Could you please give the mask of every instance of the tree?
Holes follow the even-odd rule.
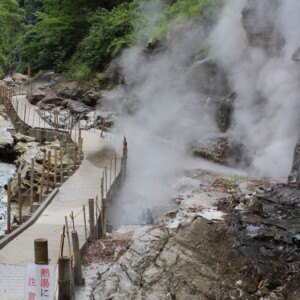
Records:
[[[0,28],[1,32],[0,39],[0,73],[7,73],[11,68],[14,50],[18,36],[19,36],[22,25],[22,21],[24,20],[24,11],[19,6],[18,1],[14,0],[0,0]]]

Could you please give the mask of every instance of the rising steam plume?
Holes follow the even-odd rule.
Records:
[[[291,165],[293,149],[299,135],[300,123],[299,113],[300,105],[300,64],[290,59],[293,53],[300,44],[300,37],[296,36],[300,24],[300,4],[298,0],[264,1],[228,0],[214,29],[201,28],[189,22],[182,22],[176,25],[170,33],[161,50],[156,53],[145,53],[145,46],[139,44],[123,53],[118,62],[124,77],[125,85],[110,94],[109,98],[114,99],[118,115],[118,127],[124,131],[129,141],[129,159],[127,183],[122,195],[126,202],[116,219],[126,215],[129,211],[139,213],[142,207],[160,205],[168,202],[173,192],[171,187],[175,180],[182,175],[183,170],[190,167],[201,167],[192,160],[187,150],[189,144],[196,139],[221,134],[216,126],[214,106],[209,105],[210,97],[190,83],[196,79],[191,77],[191,70],[197,65],[195,58],[200,48],[209,41],[211,48],[210,55],[224,73],[230,88],[236,92],[237,96],[234,103],[233,123],[226,135],[233,141],[242,145],[243,153],[241,165],[254,176],[271,176],[284,178],[288,175]],[[268,42],[261,36],[251,41],[248,26],[257,26],[257,32],[266,34]],[[249,24],[242,17],[249,9],[256,24]],[[161,9],[160,0],[143,10],[152,13],[157,7]]]
[[[227,72],[231,87],[236,91],[238,96],[235,103],[234,124],[230,133],[231,137],[244,145],[245,157],[253,174],[259,176],[270,176],[286,178],[291,167],[293,149],[300,132],[300,120],[299,116],[300,108],[300,65],[291,59],[292,55],[300,44],[300,37],[297,33],[299,26],[300,2],[295,0],[276,1],[272,0],[260,1],[252,1],[230,0],[226,4],[219,21],[211,36],[212,56]],[[247,24],[247,16],[242,20],[242,12],[245,14],[250,13],[252,22]]]

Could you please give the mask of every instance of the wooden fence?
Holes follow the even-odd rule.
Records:
[[[59,140],[60,146],[44,152],[42,162],[39,162],[34,159],[31,160],[31,164],[28,170],[24,175],[19,171],[15,181],[8,180],[7,187],[7,228],[5,233],[9,234],[29,219],[52,191],[55,188],[63,184],[64,181],[73,174],[81,163],[83,156],[82,146],[83,142],[80,129],[78,132],[78,141],[72,141],[71,132],[49,128],[34,128],[28,125],[22,118],[26,119],[26,114],[20,116],[17,111],[17,105],[13,106],[13,97],[16,90],[0,84],[0,102],[5,108],[6,112],[14,126],[16,131],[28,136],[34,137],[36,141],[41,143]],[[16,219],[16,223],[12,226],[11,206],[13,201],[18,203],[18,215]],[[22,94],[27,91],[21,90]]]

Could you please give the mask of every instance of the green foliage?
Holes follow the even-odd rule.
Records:
[[[14,51],[16,41],[19,35],[23,20],[24,14],[23,10],[19,8],[19,3],[15,0],[0,0],[0,33],[1,31],[0,40],[0,73],[8,72],[11,67],[12,59],[12,55]]]
[[[183,20],[187,20],[202,23],[208,23],[213,22],[216,18],[222,6],[223,6],[224,0],[178,0],[172,5],[166,6],[165,10],[164,10],[162,19],[152,35],[152,39],[155,40],[167,34],[174,24]]]
[[[20,52],[22,56],[22,70],[29,64],[34,72],[43,69],[53,69],[57,71],[69,70],[72,77],[81,80],[89,77],[91,72],[98,72],[104,70],[111,60],[117,56],[125,49],[138,41],[144,44],[151,38],[154,43],[157,38],[165,35],[175,23],[184,19],[193,20],[204,20],[209,22],[214,19],[224,0],[180,0],[170,2],[164,1],[159,11],[157,8],[158,0],[75,0],[19,0],[20,5],[25,8],[27,24],[26,31],[23,37],[19,42]],[[199,57],[205,55],[206,49],[199,49]],[[0,54],[0,63],[5,59]],[[8,0],[5,2],[15,2],[15,0]]]
[[[90,75],[91,75],[91,71],[90,67],[86,64],[84,63],[80,63],[82,64],[77,64],[72,67],[69,73],[70,78],[79,82],[84,82],[88,80]]]
[[[132,34],[134,27],[134,21],[137,17],[137,13],[134,9],[136,3],[129,4],[125,3],[116,7],[110,11],[103,9],[99,10],[94,14],[90,18],[91,27],[88,36],[81,42],[76,56],[87,63],[94,70],[103,68],[125,48],[131,45],[133,38]]]

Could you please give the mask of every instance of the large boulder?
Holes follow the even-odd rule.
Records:
[[[211,138],[201,138],[192,145],[192,150],[194,154],[194,155],[199,156],[212,161],[220,163],[225,163],[226,161],[226,152],[228,149],[228,138],[226,137],[213,137]]]
[[[29,81],[29,77],[26,75],[19,73],[15,73],[12,77],[12,78],[15,82],[17,84],[23,84],[28,82]]]
[[[102,96],[100,92],[96,92],[95,90],[89,90],[87,91],[86,91],[82,99],[82,102],[86,105],[93,107],[94,107],[101,98],[101,96]]]
[[[7,77],[3,79],[3,82],[8,86],[15,86],[15,82],[12,77]]]
[[[52,105],[59,106],[63,104],[64,99],[54,94],[55,95],[49,95],[42,99],[38,104],[40,108],[43,108],[48,105]]]
[[[34,92],[30,95],[29,99],[28,99],[31,104],[35,105],[40,102],[40,101],[46,97],[46,92],[39,89],[40,90],[38,90]]]

